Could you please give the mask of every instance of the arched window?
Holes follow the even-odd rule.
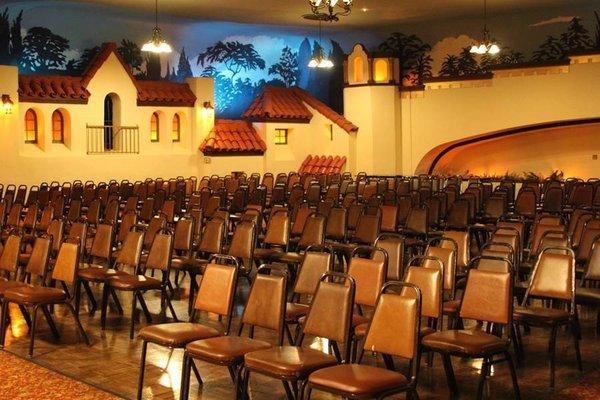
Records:
[[[53,143],[64,143],[64,127],[65,129],[64,116],[60,110],[55,110],[52,115],[52,139]]]
[[[388,64],[387,60],[381,59],[379,59],[375,61],[375,78],[374,80],[379,83],[383,82],[387,82],[389,81],[388,72]]]
[[[37,143],[38,139],[38,125],[37,116],[36,112],[32,109],[28,109],[25,114],[25,143]]]
[[[365,81],[364,76],[364,65],[363,58],[359,56],[354,59],[354,81],[359,83]]]
[[[175,142],[179,142],[181,138],[181,133],[180,116],[176,113],[173,118],[172,131],[172,141]]]
[[[151,117],[151,119],[150,138],[151,142],[158,142],[159,140],[159,118],[158,113],[154,112]]]

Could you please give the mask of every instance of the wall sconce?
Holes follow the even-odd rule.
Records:
[[[12,114],[12,110],[14,105],[14,103],[8,94],[3,94],[2,97],[2,108],[6,116]]]
[[[210,101],[206,101],[203,103],[202,110],[202,114],[204,118],[206,118],[214,113],[214,108],[211,103]]]

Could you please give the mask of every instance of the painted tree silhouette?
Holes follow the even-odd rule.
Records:
[[[10,48],[11,62],[16,64],[21,57],[23,52],[23,42],[21,30],[22,22],[23,11],[21,10],[19,14],[14,19],[11,26],[10,31],[11,35],[10,44]]]
[[[458,74],[461,76],[467,76],[476,74],[480,72],[477,61],[474,56],[470,51],[470,47],[466,47],[461,50],[457,63]]]
[[[10,39],[11,35],[10,28],[10,23],[8,11],[7,7],[0,15],[0,63],[7,63],[10,59]]]
[[[582,50],[592,47],[592,41],[588,31],[585,27],[581,22],[581,18],[577,17],[574,17],[569,24],[566,32],[561,35],[561,41],[565,49],[570,52]]]
[[[178,64],[176,76],[178,81],[182,82],[188,78],[193,77],[193,74],[190,63],[185,51],[185,48],[182,48],[179,59]]]
[[[53,33],[50,29],[42,27],[34,27],[29,29],[23,41],[24,48],[21,60],[21,66],[26,70],[38,72],[47,72],[53,69],[58,69],[64,67],[66,60],[65,51],[70,48],[68,39]]]
[[[498,58],[498,64],[517,64],[521,63],[525,61],[524,54],[513,49],[503,49]]]
[[[285,85],[289,87],[296,85],[298,81],[299,74],[299,70],[297,53],[293,52],[289,46],[283,48],[279,61],[271,66],[268,71],[268,75],[273,75],[280,76]]]
[[[20,12],[13,20],[11,25],[8,9],[7,7],[0,15],[0,64],[17,64],[22,55],[23,47],[21,33],[21,24],[23,11]]]
[[[147,79],[152,80],[161,80],[162,76],[161,69],[161,65],[160,58],[159,54],[153,53],[148,53],[145,57],[145,65],[146,69],[144,74],[140,77]]]
[[[120,46],[117,49],[117,53],[118,52],[125,62],[131,69],[132,74],[139,72],[144,60],[142,54],[140,47],[134,42],[130,40],[126,39],[122,39]]]
[[[533,59],[535,62],[539,62],[555,60],[562,59],[565,55],[565,49],[561,40],[549,35],[546,39],[533,54]]]
[[[416,59],[414,64],[411,69],[411,78],[410,83],[414,85],[422,85],[424,80],[432,77],[432,68],[431,64],[433,61],[432,57],[428,54],[423,53]]]
[[[596,48],[600,48],[600,15],[598,11],[594,11],[596,25],[595,26],[595,46]]]
[[[94,57],[99,53],[101,49],[99,46],[95,46],[95,47],[84,49],[81,55],[78,59],[72,59],[68,61],[65,68],[67,73],[71,75],[78,75],[82,74],[91,62]]]
[[[210,65],[210,66],[205,67],[202,71],[200,75],[202,77],[215,77],[218,75],[218,71],[214,66]]]
[[[447,54],[443,61],[442,66],[439,72],[439,75],[444,76],[458,76],[458,57],[451,54]]]
[[[418,61],[426,53],[431,52],[431,46],[423,41],[416,35],[406,35],[402,33],[395,32],[382,43],[380,44],[379,49],[381,51],[394,53],[400,60],[400,72],[402,79],[408,78]]]
[[[222,63],[230,73],[230,78],[233,82],[238,73],[245,71],[265,68],[265,62],[255,50],[253,44],[244,44],[237,41],[229,42],[225,42],[219,41],[214,45],[207,48],[204,52],[199,54],[197,59],[197,63],[203,66],[207,63]]]

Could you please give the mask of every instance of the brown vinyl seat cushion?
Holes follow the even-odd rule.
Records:
[[[7,290],[25,286],[27,286],[27,284],[22,282],[14,281],[8,281],[4,278],[0,278],[0,298],[4,296],[4,294]]]
[[[272,347],[270,343],[246,337],[230,336],[222,336],[204,340],[200,340],[189,343],[186,347],[186,353],[193,357],[212,362],[216,364],[225,365],[233,365],[242,362],[245,354],[255,351],[268,349]]]
[[[357,337],[365,337],[369,325],[368,323],[364,323],[355,327],[354,331],[354,335]],[[420,330],[420,337],[423,338],[423,337],[433,333],[437,331],[433,328],[431,328],[426,326],[422,326]]]
[[[292,303],[288,302],[286,305],[286,320],[292,320],[297,321],[301,317],[305,316],[308,313],[310,306],[306,304],[296,303]]]
[[[281,346],[265,350],[252,352],[245,355],[244,362],[248,368],[256,370],[278,377],[286,377],[299,379],[303,379],[313,372],[321,368],[337,365],[337,359],[333,356],[314,349],[290,346]]]
[[[198,259],[190,258],[188,259],[179,259],[181,260],[175,269],[179,269],[193,272],[199,274],[203,274],[205,267],[209,264],[209,260],[203,259]],[[171,267],[173,267],[173,263],[175,260],[174,258],[172,261]]]
[[[56,288],[26,285],[24,286],[8,289],[4,293],[4,297],[6,301],[23,304],[24,303],[47,303],[60,302],[67,299],[67,295],[64,290]]]
[[[93,265],[89,265],[87,268],[83,268],[78,270],[78,277],[84,280],[92,282],[103,282],[112,277],[117,276],[123,275],[127,275],[127,273],[123,271],[111,269]]]
[[[557,309],[542,307],[515,307],[514,312],[514,316],[513,318],[515,322],[520,322],[535,325],[548,325],[563,324],[569,322],[569,312],[563,309]]]
[[[112,277],[107,280],[107,282],[111,287],[119,290],[130,291],[137,290],[160,289],[162,284],[160,280],[150,277],[143,276],[139,275],[131,275],[127,274]]]
[[[148,326],[141,329],[138,336],[145,341],[155,343],[167,347],[183,347],[187,344],[194,341],[220,336],[221,334],[218,330],[210,327],[195,323],[181,322],[177,323],[170,323]]]
[[[443,314],[446,315],[450,314],[450,315],[454,314],[458,314],[460,308],[461,300],[450,300],[448,301],[444,301],[443,304]]]
[[[318,387],[331,389],[339,393],[349,394],[349,396],[365,397],[398,388],[399,389],[405,387],[409,384],[409,380],[403,375],[397,372],[371,366],[358,364],[344,364],[330,367],[318,370],[312,373],[309,378],[309,383]]]
[[[296,252],[288,252],[286,253],[275,253],[268,257],[270,261],[274,261],[283,263],[288,264],[301,264],[304,259],[304,255]]]
[[[277,254],[278,253],[283,253],[283,250],[275,248],[258,248],[254,249],[253,257],[256,259],[267,259]]]
[[[577,302],[585,302],[587,301],[595,303],[600,302],[600,288],[576,287],[576,298]]]
[[[432,333],[423,338],[422,344],[427,347],[436,351],[454,354],[472,356],[470,357],[503,352],[507,347],[507,341],[499,337],[476,330],[449,330]]]

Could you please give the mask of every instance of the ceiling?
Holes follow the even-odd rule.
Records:
[[[308,0],[158,0],[160,14],[193,19],[300,26],[315,23],[299,17],[309,11]],[[397,24],[430,21],[478,16],[482,14],[483,0],[355,0],[354,10],[351,15],[342,19],[340,23],[348,27],[383,27]],[[502,14],[519,13],[525,11],[548,11],[552,8],[556,8],[556,12],[567,11],[571,8],[584,7],[597,5],[597,0],[488,0],[488,9],[490,14]],[[155,1],[149,0],[57,0],[72,3],[93,3],[133,11],[153,13]],[[11,2],[20,2],[17,0],[7,0]]]

